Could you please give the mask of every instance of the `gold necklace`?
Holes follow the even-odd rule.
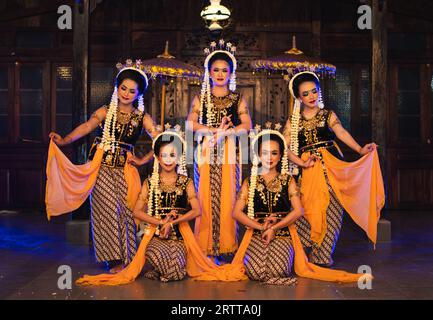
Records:
[[[124,125],[129,123],[132,113],[126,113],[119,110],[118,109],[117,116],[117,122],[120,124]]]

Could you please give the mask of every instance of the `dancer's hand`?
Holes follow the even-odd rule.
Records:
[[[228,133],[228,129],[233,125],[231,121],[231,115],[227,116],[224,116],[221,121],[221,123],[219,127],[213,131],[213,136],[210,141],[210,147],[214,147],[215,145],[220,143],[220,141],[226,137]]]
[[[166,215],[164,219],[162,221],[162,225],[164,225],[172,220],[172,215],[170,215],[171,211],[170,213]]]
[[[277,216],[276,218],[275,214],[271,214],[269,217],[265,218],[263,226],[264,228],[263,232],[264,231],[265,231],[277,222]]]
[[[268,229],[262,233],[262,239],[264,242],[266,246],[275,238],[275,232],[273,228],[270,228]]]
[[[160,230],[160,238],[165,239],[167,239],[169,237],[172,227],[171,228],[171,223],[165,223]]]
[[[166,216],[169,217],[169,220],[173,220],[177,218],[178,214],[176,210],[171,210],[169,214]]]
[[[316,159],[317,161],[317,156],[315,155],[310,155],[308,159],[305,161],[304,162],[303,166],[304,168],[308,168],[314,166]]]
[[[359,154],[362,156],[368,154],[370,152],[374,152],[372,151],[376,150],[377,146],[374,142],[372,143],[367,144],[362,148],[360,149]]]
[[[67,144],[67,141],[58,134],[54,132],[52,132],[49,134],[49,138],[53,140],[58,146],[63,146]]]
[[[229,127],[233,125],[232,121],[231,120],[231,116],[233,115],[228,115],[230,116],[224,116],[221,121],[221,123],[218,129],[224,131],[228,129]]]
[[[129,158],[128,163],[132,165],[139,166],[143,165],[143,159],[141,159],[137,157],[134,154],[133,156]]]

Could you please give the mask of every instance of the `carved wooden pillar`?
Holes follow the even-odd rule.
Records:
[[[87,120],[88,114],[88,44],[89,22],[89,0],[79,0],[74,3],[73,22],[73,72],[72,76],[73,80],[72,89],[72,124],[74,128]],[[83,141],[76,142],[76,147],[75,160],[80,163],[84,163],[87,158],[87,142],[84,138]]]
[[[387,75],[387,36],[386,13],[386,0],[372,0],[372,105],[372,139],[379,145],[378,152],[385,184],[387,183],[386,166],[386,138],[387,120],[386,114],[388,102],[387,85],[388,78]],[[382,218],[379,220],[377,232],[377,241],[391,241],[391,222]]]
[[[381,163],[382,171],[385,174],[386,152],[386,130],[387,126],[383,124],[387,123],[386,113],[388,102],[387,87],[388,75],[387,56],[387,37],[386,14],[386,0],[372,0],[372,105],[372,138],[379,146],[378,151]]]
[[[74,2],[73,19],[73,69],[72,77],[73,81],[72,86],[72,126],[74,128],[87,120],[88,116],[88,52],[89,15],[89,4],[90,0],[80,0]],[[87,159],[88,147],[87,142],[87,138],[83,138],[74,143],[74,163],[85,163]],[[89,215],[89,206],[87,200],[81,207],[73,212],[72,219],[77,220],[87,219]],[[75,229],[71,232],[67,231],[69,236],[79,232]],[[78,226],[78,230],[82,230],[82,226]],[[72,240],[72,242],[80,242],[80,240]],[[82,235],[87,234],[85,230]],[[77,226],[72,227],[77,229]]]

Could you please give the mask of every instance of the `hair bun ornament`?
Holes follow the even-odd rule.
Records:
[[[129,70],[137,71],[138,72],[144,77],[145,81],[145,90],[147,89],[148,85],[148,78],[145,72],[144,71],[144,67],[142,63],[141,59],[137,59],[134,63],[131,59],[126,59],[125,64],[119,63],[116,64],[116,68],[118,69],[118,74],[117,72],[116,79],[117,79],[120,74],[124,71]]]
[[[294,80],[301,75],[305,74],[309,74],[314,76],[320,84],[320,80],[319,78],[314,72],[308,71],[303,71],[298,73],[297,73],[290,79],[289,86],[289,90],[293,98],[295,99],[297,98],[294,92],[293,88]]]

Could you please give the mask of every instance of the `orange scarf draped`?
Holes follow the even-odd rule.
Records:
[[[234,151],[236,147],[235,137],[227,137],[224,149],[224,161],[222,165],[221,195],[211,195],[210,188],[210,149],[208,146],[208,137],[205,137],[203,142],[198,147],[198,166],[200,174],[200,178],[198,190],[198,198],[202,211],[202,215],[196,219],[195,228],[195,234],[198,243],[202,251],[206,253],[212,252],[212,215],[211,196],[220,196],[220,233],[219,237],[220,253],[226,253],[233,252],[237,249],[236,234],[236,223],[232,217],[232,212],[236,199],[236,155]]]
[[[376,245],[377,231],[377,224],[380,217],[380,212],[384,205],[385,201],[385,195],[383,181],[377,152],[376,150],[366,155],[354,162],[345,162],[336,158],[327,149],[322,149],[321,152],[330,184],[342,206],[349,214],[354,221],[364,230],[371,241]],[[311,168],[303,169],[301,185],[302,203],[304,208],[305,216],[311,226],[311,239],[320,245],[323,240],[326,233],[326,211],[329,205],[330,197],[321,161],[316,161],[315,165]],[[311,155],[308,151],[300,157],[305,161]]]
[[[357,282],[362,277],[372,278],[372,275],[350,273],[340,270],[329,269],[317,266],[309,262],[307,256],[306,256],[294,224],[289,226],[289,231],[291,236],[295,254],[294,255],[294,270],[297,276],[302,277],[325,281],[340,282]],[[245,233],[242,241],[240,245],[240,248],[236,254],[232,264],[236,265],[243,264],[244,256],[253,235],[253,229],[248,229]]]
[[[197,280],[210,281],[232,281],[247,280],[242,263],[238,264],[219,266],[215,265],[212,261],[205,256],[198,245],[188,222],[183,222],[179,224],[179,229],[184,240],[184,243],[187,248],[187,272],[189,276]],[[156,227],[151,225],[150,229],[147,229],[135,256],[129,265],[123,270],[116,274],[85,275],[75,282],[79,285],[107,285],[111,286],[132,283],[140,273],[145,264],[145,254],[147,246],[154,234]]]
[[[113,286],[117,285],[126,284],[133,282],[140,273],[145,263],[145,252],[147,247],[155,232],[156,228],[153,224],[146,231],[143,237],[137,250],[136,254],[130,264],[125,268],[118,273],[114,274],[86,275],[76,280],[76,285],[104,285]]]
[[[189,276],[195,280],[202,281],[226,281],[224,282],[249,280],[245,274],[244,259],[245,254],[251,240],[253,233],[252,229],[247,230],[232,263],[220,266],[216,265],[204,255],[196,241],[188,222],[183,222],[179,224],[179,228],[187,248],[187,272]],[[294,268],[297,276],[326,281],[345,282],[357,282],[361,276],[372,278],[370,275],[348,273],[344,271],[328,269],[317,266],[308,262],[295,227],[293,223],[289,228],[295,252],[295,258]],[[116,274],[85,275],[76,281],[76,285],[107,285],[112,286],[131,283],[135,280],[140,273],[145,263],[145,252],[148,245],[154,234],[156,227],[152,225],[146,232],[132,261],[125,269]]]
[[[81,165],[75,165],[69,160],[55,143],[51,139],[49,147],[46,171],[47,178],[45,200],[48,221],[53,216],[57,216],[63,214],[68,213],[80,207],[90,194],[96,182],[103,156],[103,150],[98,147],[93,160]],[[125,178],[128,188],[126,201],[129,208],[133,209],[137,200],[141,187],[140,177],[136,168],[127,162],[124,167],[124,172]],[[127,152],[127,160],[133,155],[129,152]]]

